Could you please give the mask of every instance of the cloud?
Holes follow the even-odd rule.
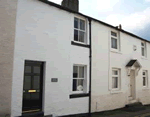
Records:
[[[61,4],[61,1],[63,0],[47,0],[58,4]]]
[[[150,2],[150,0],[145,0],[146,2]]]
[[[106,18],[106,22],[111,24],[115,26],[119,26],[117,25],[122,24],[123,28],[129,30],[135,30],[139,29],[137,30],[143,29],[146,25],[150,23],[150,7],[148,8],[143,11],[134,13],[129,15],[115,14],[110,15],[107,17]]]
[[[96,4],[96,8],[97,10],[102,12],[103,11],[108,11],[112,10],[112,9],[116,4],[120,2],[120,0],[91,0],[96,2],[93,3],[95,3],[94,7],[94,9]]]

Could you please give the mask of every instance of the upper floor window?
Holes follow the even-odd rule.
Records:
[[[120,69],[113,68],[112,71],[112,89],[119,89],[120,87]]]
[[[142,73],[143,77],[143,87],[147,87],[148,85],[148,75],[147,70],[143,70],[143,75]]]
[[[86,71],[85,73],[86,67],[87,66],[81,65],[74,65],[73,68],[73,86],[72,91],[77,91],[75,92],[83,93],[83,92],[85,88],[85,83],[86,85],[85,80],[86,73],[85,75]]]
[[[146,57],[146,43],[145,42],[141,42],[141,52],[142,56]]]
[[[113,49],[117,49],[115,50],[119,49],[119,44],[118,33],[117,33],[113,31],[111,31],[111,48]]]
[[[74,41],[77,41],[82,43],[86,43],[85,34],[85,20],[80,19],[75,17],[74,20]]]

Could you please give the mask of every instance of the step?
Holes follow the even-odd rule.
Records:
[[[132,112],[143,110],[145,110],[145,108],[141,102],[134,102],[136,103],[127,104],[124,109],[127,111]]]
[[[44,116],[44,112],[40,111],[41,112],[30,113],[26,113],[21,116],[22,117],[43,117]]]
[[[138,101],[136,100],[129,100],[129,102],[130,104],[135,103]]]
[[[129,100],[133,100],[133,97],[129,97]]]

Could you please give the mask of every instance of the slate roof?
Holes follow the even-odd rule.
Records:
[[[134,65],[133,64],[138,60],[134,59],[136,60],[132,59],[134,60],[130,60],[128,64],[127,63],[126,67],[130,67]]]

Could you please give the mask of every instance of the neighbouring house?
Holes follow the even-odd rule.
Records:
[[[0,115],[3,116],[19,117],[20,116],[24,117],[30,115],[34,116],[41,115],[61,116],[81,114],[91,113],[114,109],[123,107],[128,104],[135,102],[140,102],[144,104],[150,104],[150,84],[149,75],[150,67],[148,66],[150,58],[149,52],[150,50],[150,42],[122,29],[121,24],[119,27],[115,27],[86,15],[79,13],[79,0],[63,0],[61,6],[46,0],[2,0],[0,3],[0,72]]]

